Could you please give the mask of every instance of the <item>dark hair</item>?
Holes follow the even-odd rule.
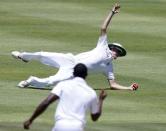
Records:
[[[73,73],[74,77],[80,77],[85,79],[88,73],[86,72],[88,72],[87,68],[84,64],[81,63],[77,64],[74,68],[74,72]]]

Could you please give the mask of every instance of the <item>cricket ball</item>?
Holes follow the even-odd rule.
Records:
[[[133,86],[136,90],[138,88],[138,84],[136,83],[134,83]]]

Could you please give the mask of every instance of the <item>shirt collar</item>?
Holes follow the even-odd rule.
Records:
[[[112,56],[112,52],[108,47],[106,50],[107,57],[110,59],[111,57],[111,61],[113,59]]]
[[[74,81],[75,80],[82,83],[86,83],[86,82],[83,78],[79,77],[74,77]]]

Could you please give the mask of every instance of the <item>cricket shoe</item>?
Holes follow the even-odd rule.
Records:
[[[22,58],[21,57],[21,53],[17,51],[12,51],[11,54],[15,59],[19,59],[25,62],[27,62],[29,61]]]
[[[17,86],[17,87],[24,88],[28,87],[30,84],[25,80],[26,81],[21,81]]]

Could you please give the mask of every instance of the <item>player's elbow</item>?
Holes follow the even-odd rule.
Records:
[[[109,81],[110,85],[110,89],[112,90],[116,90],[117,84],[115,81],[116,80],[111,80]]]
[[[102,27],[101,28],[101,33],[102,35],[106,34],[106,28]]]
[[[115,90],[116,88],[116,84],[112,83],[111,85],[110,83],[110,88],[111,90]]]
[[[48,107],[50,103],[48,101],[44,101],[41,103],[42,107],[47,108]]]

